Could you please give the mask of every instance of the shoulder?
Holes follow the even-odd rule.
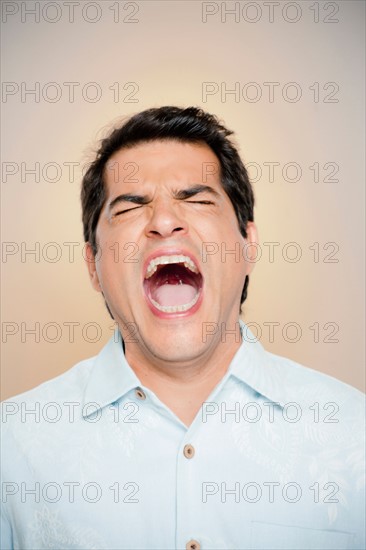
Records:
[[[281,389],[278,393],[282,401],[283,410],[287,418],[293,417],[302,419],[303,424],[314,429],[325,431],[328,437],[334,438],[334,443],[341,441],[346,445],[359,447],[363,445],[365,430],[365,394],[353,387],[333,377],[286,358],[265,351],[267,367],[275,372],[275,377]]]
[[[282,385],[287,398],[292,397],[297,397],[300,399],[311,399],[320,398],[324,400],[337,400],[341,403],[349,402],[360,405],[365,403],[365,394],[353,387],[331,376],[303,365],[288,358],[277,355],[266,351],[266,358],[268,366],[276,371],[277,376],[282,380]]]
[[[40,467],[47,469],[56,457],[60,457],[69,445],[72,437],[76,438],[82,417],[85,389],[92,373],[96,357],[92,357],[78,363],[64,373],[39,385],[35,388],[10,398],[1,403],[1,436],[3,444],[1,467],[3,479],[20,479]]]
[[[264,348],[258,339],[254,337],[248,327],[241,321],[241,325],[243,336],[242,353],[238,355],[238,360],[235,368],[243,380],[263,394],[275,401],[286,403],[294,401],[307,403],[321,400],[323,403],[335,401],[340,405],[349,405],[349,410],[353,411],[362,409],[365,405],[365,394],[353,387],[329,375],[313,369],[289,358],[272,353]]]
[[[34,411],[37,413],[37,409],[47,406],[61,407],[66,403],[75,401],[80,402],[82,398],[97,356],[95,356],[79,362],[62,374],[43,383],[32,389],[7,399],[1,403],[1,418],[2,422],[7,424],[21,420],[22,416],[26,411],[30,411],[32,406]]]

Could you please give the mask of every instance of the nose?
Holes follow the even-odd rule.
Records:
[[[188,231],[188,225],[186,221],[182,216],[179,210],[179,204],[174,205],[170,201],[164,200],[158,200],[152,207],[152,211],[151,216],[145,228],[145,234],[150,238],[166,238],[171,236],[180,234],[185,235]]]

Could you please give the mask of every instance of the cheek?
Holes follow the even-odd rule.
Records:
[[[136,246],[134,242],[125,247],[123,244],[118,243],[118,245],[111,243],[110,248],[103,249],[102,256],[97,268],[98,277],[103,290],[107,295],[114,296],[119,300],[127,301],[129,297],[137,295],[140,291],[141,285],[140,281],[141,277],[141,263],[135,255]]]
[[[236,263],[241,262],[244,258],[243,254],[245,245],[245,242],[243,238],[240,233],[233,232],[231,239],[227,239],[223,244],[223,250],[228,250],[227,258],[228,260],[232,259]]]
[[[112,273],[120,272],[122,267],[126,264],[131,263],[136,263],[137,259],[137,255],[139,248],[132,236],[126,231],[121,232],[121,228],[111,227],[101,229],[97,234],[98,252],[100,257],[99,268],[104,277],[108,276],[108,272]]]
[[[228,271],[233,270],[233,275],[238,272],[245,270],[245,250],[246,242],[237,227],[229,226],[222,230],[219,238],[215,244],[215,248],[217,249],[217,259],[225,266]]]

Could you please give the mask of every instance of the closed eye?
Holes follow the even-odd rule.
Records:
[[[184,201],[186,202],[196,204],[200,204],[211,205],[215,204],[211,201],[205,200],[201,201]]]
[[[113,217],[123,214],[136,209],[141,208],[142,205],[141,205],[131,208],[119,211],[114,214],[113,213]]]

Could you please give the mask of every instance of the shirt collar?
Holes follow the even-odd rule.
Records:
[[[276,364],[272,359],[274,356],[266,351],[244,322],[239,320],[242,336],[242,344],[238,350],[231,363],[228,372],[241,381],[269,400],[283,407],[287,401],[283,381],[283,374],[276,368]]]
[[[117,328],[113,336],[96,357],[85,389],[83,403],[83,416],[86,417],[109,404],[115,402],[128,392],[142,384],[128,363],[123,352],[122,340],[120,332]],[[229,367],[228,375],[233,376],[253,389],[258,393],[281,406],[285,403],[283,387],[283,381],[280,374],[269,359],[271,356],[255,338],[250,330],[241,319],[240,324],[242,335],[242,344],[233,359]],[[94,407],[87,407],[90,403]]]
[[[91,372],[84,394],[83,405],[83,416],[86,417],[107,405],[116,401],[129,391],[137,387],[141,384],[138,378],[127,362],[124,354],[121,334],[117,328],[112,337],[96,357]],[[88,404],[93,404],[93,407],[87,407]]]

